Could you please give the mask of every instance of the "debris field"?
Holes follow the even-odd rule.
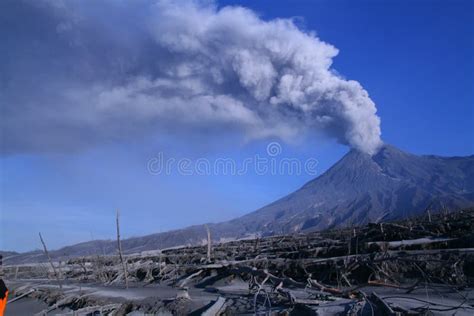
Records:
[[[474,210],[463,210],[458,212],[430,214],[402,221],[387,223],[370,223],[364,226],[310,233],[247,239],[211,244],[212,231],[208,232],[208,244],[191,247],[178,247],[123,256],[123,263],[118,254],[114,256],[94,255],[53,262],[4,266],[3,271],[11,292],[7,310],[27,297],[48,304],[37,315],[271,315],[474,315]]]

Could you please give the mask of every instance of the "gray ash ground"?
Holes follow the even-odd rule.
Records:
[[[372,223],[364,226],[310,233],[243,240],[213,245],[211,257],[207,258],[207,246],[183,247],[126,256],[129,288],[125,290],[124,273],[118,256],[92,256],[72,258],[55,264],[60,274],[61,289],[48,262],[29,264],[4,266],[6,282],[11,291],[10,300],[23,296],[7,305],[7,315],[32,315],[39,312],[45,315],[120,315],[254,315],[438,315],[473,315],[474,308],[474,209],[457,212],[429,215],[392,223]]]

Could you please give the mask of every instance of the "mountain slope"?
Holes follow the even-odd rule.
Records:
[[[404,152],[386,144],[376,155],[372,156],[352,150],[324,174],[306,184],[299,190],[263,208],[238,219],[235,223],[243,223],[251,231],[259,231],[267,233],[286,233],[299,231],[321,229],[354,224],[360,225],[369,221],[398,219],[418,214],[429,208],[436,210],[443,209],[456,209],[474,205],[474,156],[446,158],[435,156],[417,156]]]
[[[376,155],[372,156],[358,151],[352,150],[326,172],[289,195],[256,211],[230,221],[209,225],[214,240],[221,240],[259,235],[283,234],[295,232],[317,230],[352,225],[360,225],[372,221],[400,219],[420,214],[428,208],[434,211],[443,209],[452,210],[474,206],[474,156],[462,157],[419,156],[407,153],[389,145],[384,145]],[[122,247],[129,253],[204,242],[206,238],[206,230],[202,224],[182,229],[123,240]],[[50,253],[57,257],[111,253],[116,252],[116,244],[112,241],[91,241],[67,247]],[[35,260],[44,260],[44,256],[36,251],[31,253],[11,256],[5,261],[14,262],[25,262]]]

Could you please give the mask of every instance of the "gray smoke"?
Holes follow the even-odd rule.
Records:
[[[5,47],[0,54],[0,96],[2,115],[1,127],[4,134],[2,153],[11,153],[80,149],[97,143],[151,135],[159,137],[162,132],[173,128],[190,133],[198,131],[237,131],[248,139],[275,137],[290,141],[303,133],[313,132],[326,134],[342,143],[371,154],[376,152],[381,143],[380,119],[376,114],[376,107],[358,81],[344,79],[330,68],[338,49],[320,40],[315,34],[303,31],[288,19],[263,20],[250,10],[239,7],[218,8],[214,3],[170,1],[142,1],[102,1],[98,2],[76,1],[4,1],[0,8],[1,32]]]

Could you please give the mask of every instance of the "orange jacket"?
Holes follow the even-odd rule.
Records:
[[[8,291],[6,291],[5,296],[3,299],[0,299],[0,316],[4,316],[4,311],[5,311],[8,298]]]
[[[8,290],[5,285],[2,279],[0,279],[0,316],[4,316],[4,313],[6,306],[8,298]]]

